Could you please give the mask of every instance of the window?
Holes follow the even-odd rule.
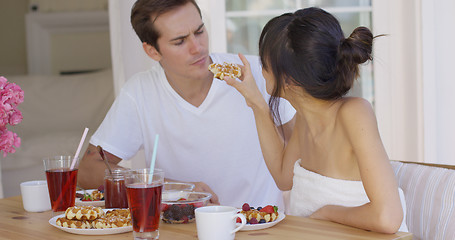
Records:
[[[436,126],[449,135],[453,136],[450,131],[445,130],[448,126],[431,125],[436,123],[436,114],[430,111],[423,112],[423,107],[436,102],[434,96],[423,100],[422,69],[433,68],[422,66],[422,34],[427,37],[444,40],[451,39],[446,37],[436,38],[432,32],[436,30],[435,26],[443,26],[451,21],[442,20],[435,24],[431,24],[442,9],[445,14],[439,18],[451,16],[445,12],[450,10],[449,3],[436,9],[433,5],[439,5],[430,0],[417,1],[411,0],[396,1],[390,0],[197,0],[205,16],[210,36],[210,52],[220,52],[235,51],[235,48],[246,48],[249,53],[255,53],[260,29],[270,17],[301,8],[312,6],[318,6],[335,15],[340,21],[345,34],[350,34],[355,26],[362,25],[371,28],[374,34],[387,34],[387,36],[376,39],[374,49],[374,63],[363,66],[361,76],[351,95],[361,96],[369,100],[373,104],[378,121],[379,130],[385,147],[390,159],[413,161],[439,161],[436,156],[436,145],[439,145],[435,130]],[[238,24],[234,29],[239,32],[235,40],[228,44],[228,24],[228,20]],[[429,15],[423,28],[422,23],[422,12],[429,12],[436,15]],[[436,86],[434,75],[428,75],[428,82]],[[243,24],[249,27],[249,31],[240,32]],[[430,30],[428,34],[423,34],[422,29]],[[424,114],[431,119],[423,121]],[[430,88],[425,92],[430,92],[435,88]],[[424,143],[424,124],[426,138]],[[448,56],[451,51],[445,51]],[[430,41],[427,45],[435,44]],[[242,45],[234,46],[233,43]],[[437,29],[448,29],[441,27]]]
[[[233,53],[258,54],[258,40],[262,29],[267,22],[272,18],[287,12],[293,12],[299,9],[314,6],[320,7],[334,15],[339,20],[346,37],[358,26],[372,27],[371,21],[372,9],[370,0],[219,0],[219,4],[224,6],[224,11],[214,15],[219,17],[224,16],[224,24],[218,22],[216,29],[224,26],[223,30],[219,29],[219,31],[224,31],[225,39],[225,47],[220,51],[225,51]],[[353,96],[360,96],[365,98],[374,104],[373,75],[371,63],[368,63],[361,67],[361,76],[349,94]],[[224,35],[216,34],[219,37]],[[220,12],[223,8],[219,8]]]

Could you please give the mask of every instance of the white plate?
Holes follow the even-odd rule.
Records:
[[[50,219],[49,222],[51,225],[57,228],[70,233],[84,235],[101,235],[116,234],[120,233],[129,232],[133,230],[132,226],[123,227],[117,228],[97,229],[79,229],[63,227],[56,225],[56,220],[61,217],[65,217],[65,214],[61,214]],[[113,209],[102,209],[106,212]]]
[[[275,221],[267,223],[249,224],[247,223],[244,227],[239,230],[241,231],[247,231],[258,230],[262,229],[269,228],[277,224],[285,218],[285,215],[283,211],[278,211],[279,215],[277,219]],[[236,225],[241,225],[239,224],[238,224]]]
[[[78,206],[90,206],[101,207],[105,206],[105,202],[104,200],[94,201],[83,201],[79,199],[81,198],[76,197],[75,201],[75,205]],[[94,190],[98,190],[96,189],[88,189],[90,190],[86,190],[86,193],[91,194]],[[77,191],[77,193],[84,194],[84,191]]]

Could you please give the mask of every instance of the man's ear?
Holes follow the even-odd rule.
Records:
[[[145,42],[143,42],[142,45],[145,52],[148,56],[154,60],[159,62],[161,59],[161,55],[156,48]]]

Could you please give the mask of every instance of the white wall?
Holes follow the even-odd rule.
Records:
[[[425,161],[433,161],[446,164],[455,164],[455,108],[454,93],[455,85],[454,68],[455,44],[454,46],[455,32],[454,26],[455,20],[455,1],[449,0],[421,0],[422,4],[422,22],[423,70],[423,94],[424,102],[423,109],[424,113],[425,141],[425,151],[424,155]]]
[[[374,43],[374,55],[375,107],[380,132],[387,151],[391,159],[414,161],[423,161],[422,141],[421,105],[419,101],[421,78],[421,71],[419,67],[419,44],[418,37],[419,21],[414,17],[420,6],[413,0],[394,1],[390,0],[373,0],[373,31],[374,35],[383,34],[388,36],[377,38]]]
[[[455,63],[452,59],[455,54],[453,23],[455,22],[455,1],[447,0],[403,0],[399,1],[387,0],[373,0],[373,34],[390,34],[375,41],[375,88],[376,110],[380,132],[387,150],[391,159],[448,164],[455,165],[455,149],[452,145],[455,141],[455,110],[452,91],[455,87],[455,83],[452,70]]]
[[[4,76],[7,78],[12,75],[27,74],[26,44],[25,39],[25,20],[24,16],[27,11],[27,0],[0,0],[0,27],[1,31],[0,44],[0,76]]]
[[[131,9],[135,1],[136,0],[109,0],[109,16],[111,40],[111,54],[114,78],[114,87],[116,95],[118,94],[125,81],[131,77],[135,73],[149,69],[152,65],[158,63],[151,59],[145,54],[140,41],[130,23],[130,17]]]

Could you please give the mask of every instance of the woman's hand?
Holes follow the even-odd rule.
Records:
[[[245,66],[241,66],[242,74],[239,81],[236,79],[225,76],[224,79],[227,84],[237,89],[244,97],[248,106],[254,109],[254,108],[268,106],[263,96],[257,87],[256,82],[251,72],[250,64],[243,54],[239,54],[239,57],[244,65]]]

